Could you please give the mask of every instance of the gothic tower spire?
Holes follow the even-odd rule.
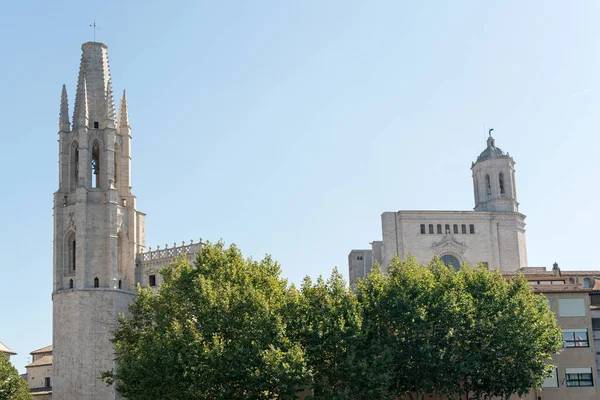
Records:
[[[127,103],[126,90],[123,90],[123,95],[121,99],[119,108],[118,121],[119,133],[124,134],[120,131],[125,128],[129,128],[128,103],[127,105]]]
[[[76,116],[80,114],[84,103],[83,96],[87,94],[87,101],[90,125],[94,128],[103,128],[110,125],[110,120],[114,121],[114,102],[108,56],[107,46],[101,43],[95,42],[87,42],[82,45],[82,52],[76,96],[74,112]],[[87,86],[87,90],[83,89]]]
[[[82,80],[81,85],[78,85],[78,89],[76,95],[73,119],[73,129],[75,130],[81,127],[88,127],[89,119],[89,105],[88,100],[87,81],[85,77]]]
[[[115,369],[114,348],[110,341],[112,334],[118,325],[118,315],[126,311],[135,294],[136,255],[145,247],[145,215],[136,209],[136,197],[131,193],[130,178],[130,135],[128,125],[120,125],[121,135],[117,131],[112,82],[108,65],[107,45],[90,42],[83,45],[73,118],[73,130],[69,131],[67,96],[64,87],[61,103],[59,153],[59,184],[54,196],[54,277],[53,300],[53,399],[60,400],[82,399],[91,400],[119,399],[114,385],[108,386],[98,379],[101,372]]]
[[[69,117],[68,102],[67,94],[66,85],[63,84],[61,98],[60,114],[59,125],[59,132],[70,132],[71,128]]]

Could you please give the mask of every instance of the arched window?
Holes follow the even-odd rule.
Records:
[[[91,164],[92,172],[92,188],[100,188],[100,166],[101,168],[100,161],[100,148],[97,141],[93,143],[92,150]]]
[[[421,234],[426,234],[426,229],[425,224],[421,224],[420,226],[420,230]]]
[[[441,224],[437,224],[436,228],[437,234],[442,234],[442,226]]]
[[[94,287],[97,288],[99,287],[99,280],[96,276],[96,278],[94,278]]]
[[[456,271],[458,271],[460,267],[460,263],[458,259],[454,256],[449,254],[442,256],[441,259],[444,264],[448,266],[452,266],[455,270]]]
[[[76,241],[75,234],[72,230],[65,236],[65,274],[72,274],[76,269],[77,264],[76,261],[76,250],[77,246]]]
[[[118,271],[121,276],[125,274],[125,257],[123,253],[124,249],[124,236],[122,232],[118,232],[117,243],[117,261]]]
[[[459,229],[457,224],[454,224],[453,227],[453,233],[455,234],[459,234]]]
[[[491,185],[490,176],[488,175],[485,176],[486,186],[486,192],[489,198],[490,195],[491,197]]]
[[[591,282],[590,278],[584,278],[583,283],[584,288],[590,288],[591,286]]]
[[[504,176],[502,172],[500,172],[499,175],[499,184],[500,192],[501,194],[505,194]]]
[[[73,279],[70,279],[69,282],[69,288],[72,289],[73,289],[74,286]]]
[[[119,170],[120,159],[121,153],[118,145],[115,145],[114,160],[114,181],[115,185],[116,185],[119,179],[119,174],[120,168]]]
[[[71,146],[71,151],[70,174],[70,190],[74,190],[77,188],[79,177],[79,146],[77,141],[74,141]]]

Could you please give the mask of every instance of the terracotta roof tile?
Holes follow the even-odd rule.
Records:
[[[52,352],[52,345],[50,345],[33,351],[29,354],[36,354],[41,353]]]
[[[48,356],[44,356],[31,363],[27,365],[26,364],[26,368],[38,366],[48,365],[52,365],[52,356],[50,355]]]
[[[5,345],[1,342],[0,343],[0,352],[2,352],[6,354],[14,355],[18,354],[11,350]]]

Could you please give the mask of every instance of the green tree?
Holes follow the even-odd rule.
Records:
[[[498,271],[489,271],[481,266],[474,268],[464,265],[458,273],[446,266],[437,257],[428,265],[419,265],[413,257],[403,260],[393,259],[389,266],[386,281],[382,320],[387,320],[394,368],[394,380],[390,390],[398,396],[408,395],[412,399],[424,399],[427,394],[433,393],[435,398],[458,395],[479,399],[494,396],[507,398],[513,394],[523,395],[535,387],[539,387],[552,368],[548,363],[552,355],[559,351],[561,343],[560,331],[544,297],[535,295],[522,276],[508,282]]]
[[[8,357],[4,353],[0,352],[0,400],[33,400],[33,397],[25,380],[20,377],[17,370],[10,362]]]
[[[465,297],[470,304],[462,315],[468,327],[461,336],[462,355],[464,392],[471,392],[476,399],[492,396],[496,396],[507,399],[514,394],[521,396],[529,392],[532,388],[541,386],[543,379],[549,376],[554,367],[548,363],[552,356],[560,351],[562,343],[561,330],[557,324],[554,314],[549,310],[547,300],[544,296],[536,295],[522,275],[508,281],[497,271],[491,272],[480,266],[474,269],[462,268],[458,275],[464,283]]]
[[[286,281],[281,278],[279,266],[268,257],[259,262],[244,258],[235,246],[225,249],[222,243],[204,245],[193,266],[185,259],[177,260],[171,267],[163,269],[164,283],[155,294],[149,289],[139,289],[137,298],[131,306],[131,318],[122,317],[114,339],[117,361],[117,371],[103,374],[108,384],[116,380],[118,391],[130,400],[155,398],[168,399],[294,399],[298,390],[304,387],[309,377],[307,372],[302,348],[288,338],[284,318],[284,307],[290,294]]]
[[[327,282],[320,276],[315,283],[309,277],[305,278],[295,304],[295,310],[291,313],[290,326],[296,339],[302,346],[306,354],[307,365],[313,377],[312,386],[315,399],[347,400],[346,399],[384,398],[387,385],[381,383],[382,378],[379,374],[382,369],[375,368],[379,349],[374,349],[375,342],[369,343],[363,335],[362,316],[356,294],[349,288],[339,272],[335,269]]]

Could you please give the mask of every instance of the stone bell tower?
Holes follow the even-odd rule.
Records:
[[[492,128],[490,134],[487,140],[487,146],[472,165],[472,171],[474,187],[475,203],[474,211],[507,212],[518,213],[518,205],[516,193],[514,162],[513,158],[495,145],[495,140],[491,135]]]
[[[135,294],[135,256],[145,247],[145,214],[136,210],[136,199],[130,188],[130,143],[131,139],[126,96],[123,92],[117,121],[106,44],[89,42],[82,45],[82,55],[76,94],[72,129],[70,124],[66,87],[63,85],[59,124],[59,187],[54,196],[53,361],[53,400],[77,400],[118,399],[115,388],[99,380],[100,372],[115,369],[113,344],[109,340],[117,325],[119,314],[126,311]]]

